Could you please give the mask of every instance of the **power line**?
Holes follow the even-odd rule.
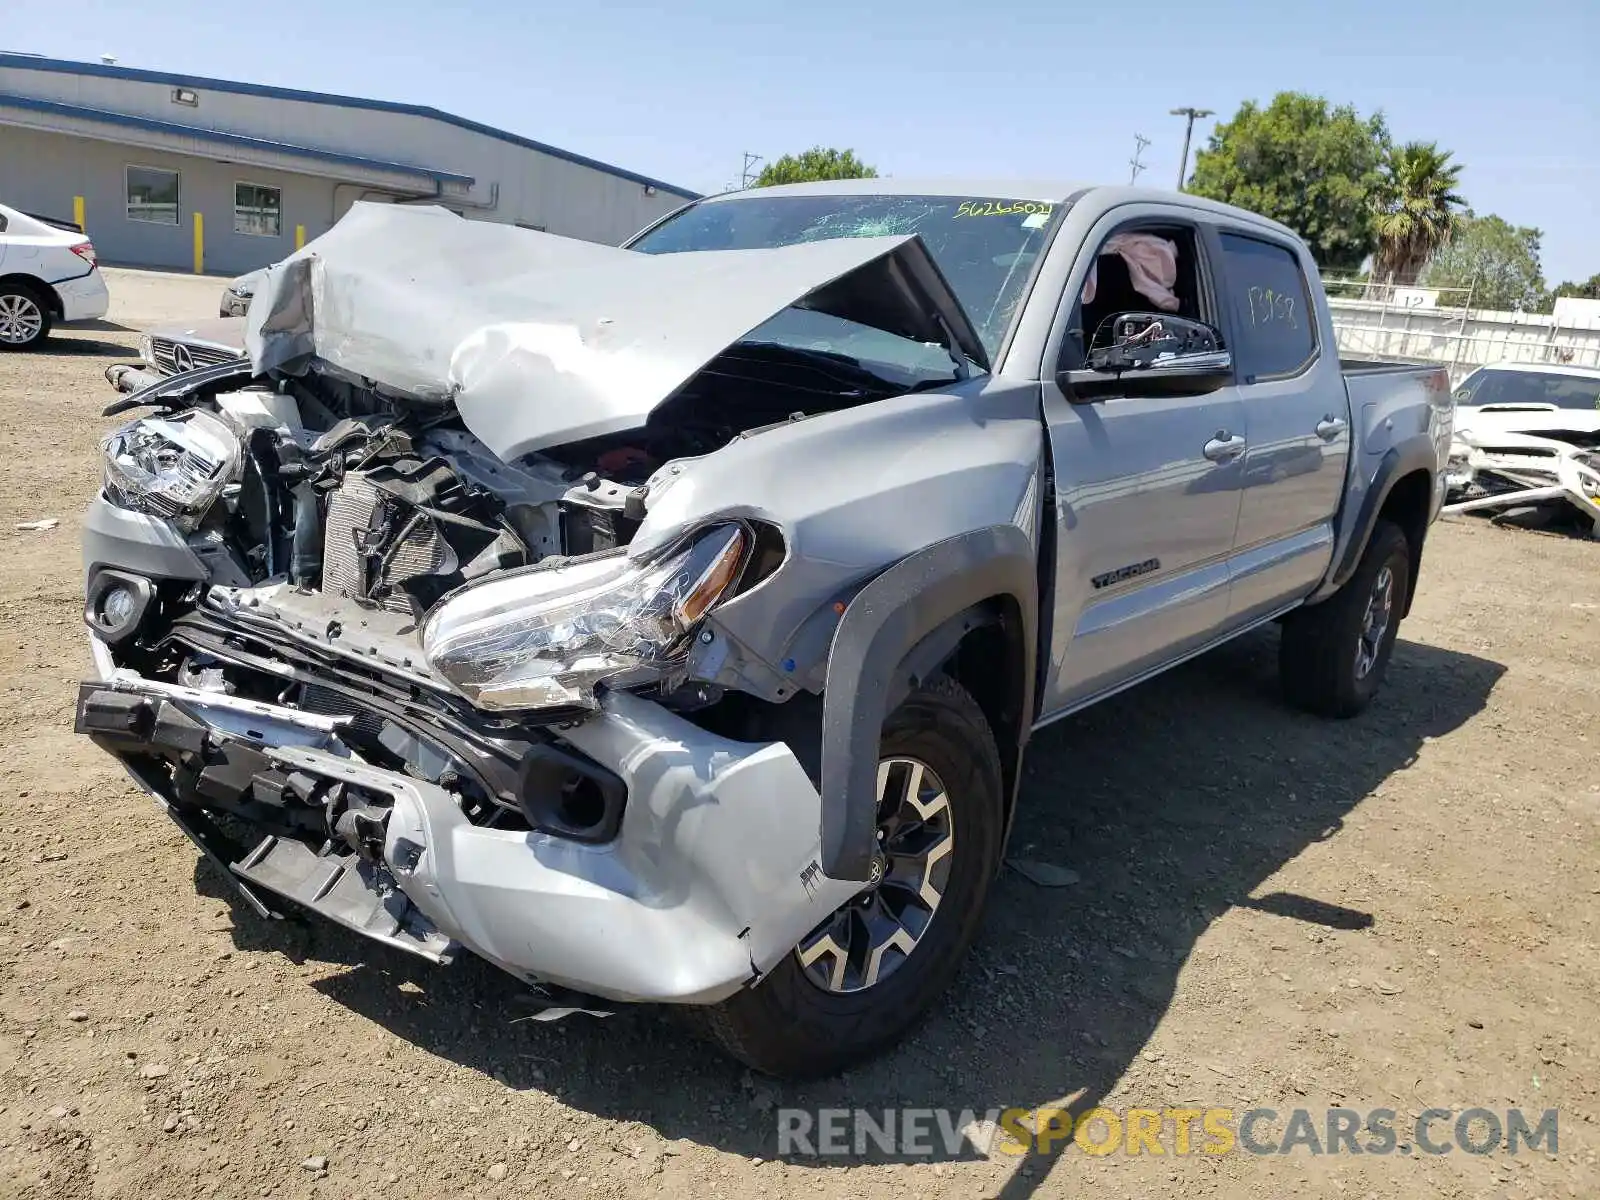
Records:
[[[1131,168],[1130,185],[1136,181],[1138,175],[1145,167],[1141,160],[1142,153],[1147,146],[1151,144],[1151,140],[1141,134],[1135,133],[1136,148],[1133,157],[1129,160]]]
[[[744,152],[740,188],[745,189],[751,187],[760,174],[754,170],[755,164],[764,161],[762,156],[748,152]]]
[[[1177,190],[1183,190],[1187,167],[1187,161],[1193,126],[1196,119],[1214,115],[1212,110],[1188,107],[1170,109],[1171,115],[1186,116],[1186,125],[1177,183]]]

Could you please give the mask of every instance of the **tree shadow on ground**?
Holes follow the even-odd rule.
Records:
[[[1008,869],[997,882],[977,950],[932,1017],[898,1049],[839,1078],[802,1084],[757,1080],[686,1033],[678,1019],[659,1010],[628,1011],[604,1020],[578,1018],[551,1025],[515,1020],[534,1009],[515,981],[468,957],[444,972],[320,922],[299,927],[262,921],[235,902],[238,945],[349,963],[352,969],[315,984],[334,999],[430,1052],[601,1117],[645,1123],[662,1134],[749,1156],[777,1156],[776,1108],[941,1108],[976,1111],[1053,1105],[1070,1096],[1075,1114],[1093,1107],[1111,1090],[1150,1038],[1173,998],[1179,972],[1210,923],[1233,906],[1251,906],[1294,929],[1383,925],[1385,912],[1357,912],[1321,898],[1255,891],[1309,845],[1338,835],[1347,813],[1413,760],[1422,744],[1459,727],[1482,709],[1503,668],[1492,661],[1416,643],[1398,643],[1383,694],[1361,718],[1333,723],[1290,711],[1277,698],[1275,628],[1245,638],[1038,733],[1029,752],[1011,855],[1069,866],[1082,876],[1072,887],[1039,888]],[[1031,1196],[1050,1164],[1023,1158],[1000,1193],[1005,1200]],[[951,1155],[934,1134],[935,1161],[983,1156],[970,1142]],[[207,865],[197,871],[209,893],[235,895]],[[848,1156],[802,1161],[845,1167],[868,1159]]]
[[[26,353],[45,358],[82,357],[87,356],[132,361],[139,359],[138,345],[75,336],[69,337],[58,334],[50,337]],[[122,326],[107,326],[108,330],[120,331]]]

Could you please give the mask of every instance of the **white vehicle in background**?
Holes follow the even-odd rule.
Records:
[[[254,293],[266,273],[264,268],[247,273],[232,280],[225,289],[219,304],[219,317],[243,317],[247,312]]]
[[[1447,476],[1448,513],[1483,511],[1499,519],[1541,525],[1577,516],[1593,535],[1600,534],[1600,368],[1506,362],[1482,367],[1467,377],[1456,391],[1457,417]]]
[[[73,225],[27,214],[0,204],[0,350],[26,350],[44,341],[55,324],[101,318],[108,310],[109,298],[104,279],[98,269],[92,243]]]

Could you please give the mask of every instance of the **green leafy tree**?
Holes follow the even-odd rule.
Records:
[[[1376,246],[1373,199],[1382,182],[1390,138],[1382,114],[1363,119],[1352,106],[1332,106],[1325,98],[1283,91],[1264,109],[1251,100],[1243,104],[1232,119],[1214,127],[1207,146],[1198,153],[1187,191],[1261,213],[1294,229],[1309,245],[1319,265],[1326,270],[1354,273]]]
[[[1600,299],[1600,272],[1581,283],[1575,282],[1564,282],[1553,289],[1550,298],[1552,302],[1557,298],[1570,297],[1589,299]]]
[[[877,177],[877,169],[860,161],[851,149],[842,150],[817,146],[796,155],[786,155],[764,166],[755,182],[756,187],[829,180]]]
[[[1542,231],[1532,227],[1514,227],[1497,215],[1476,216],[1470,209],[1458,220],[1448,241],[1437,250],[1422,275],[1421,283],[1427,287],[1470,289],[1473,308],[1534,311],[1542,307],[1547,293],[1539,258]]]
[[[1450,237],[1458,211],[1466,205],[1456,191],[1462,166],[1450,162],[1451,152],[1439,150],[1436,143],[1412,142],[1392,149],[1385,164],[1384,177],[1374,197],[1374,229],[1378,242],[1371,276],[1378,281],[1408,286],[1414,284],[1427,262]]]

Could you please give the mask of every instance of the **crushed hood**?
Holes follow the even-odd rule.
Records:
[[[265,272],[246,319],[245,344],[255,370],[297,373],[326,366],[414,400],[454,403],[466,427],[504,460],[566,442],[634,429],[715,357],[786,307],[805,307],[924,342],[955,343],[968,358],[987,369],[987,355],[969,319],[918,237],[836,239],[769,249],[651,255],[457,216],[442,208],[362,203],[326,234]]]
[[[1591,437],[1600,433],[1600,409],[1565,409],[1550,405],[1491,404],[1483,406],[1459,406],[1456,411],[1455,428],[1459,434],[1469,434],[1481,439],[1508,433],[1524,433],[1559,439],[1565,434]]]

